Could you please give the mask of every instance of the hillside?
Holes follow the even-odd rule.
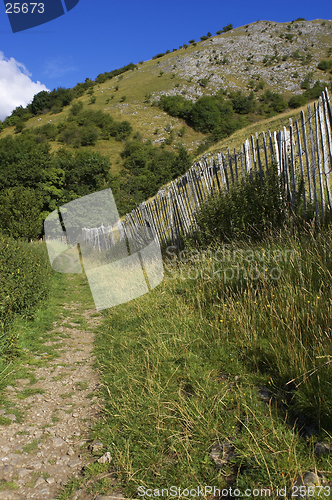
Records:
[[[298,19],[289,23],[261,21],[226,31],[216,36],[204,36],[202,41],[191,40],[179,48],[155,55],[151,60],[129,65],[78,84],[72,89],[60,89],[65,99],[59,102],[58,89],[53,91],[55,105],[49,105],[46,91],[37,94],[26,109],[18,108],[0,126],[0,139],[9,136],[39,144],[47,142],[51,148],[46,160],[53,163],[54,168],[61,166],[63,177],[46,174],[52,186],[45,189],[45,184],[19,181],[18,185],[43,191],[43,216],[51,211],[54,203],[58,205],[108,185],[112,188],[121,216],[130,211],[136,204],[154,195],[161,186],[187,171],[190,165],[201,158],[203,153],[238,145],[253,131],[275,129],[288,123],[288,118],[298,116],[298,107],[317,98],[331,78],[332,52],[332,21],[306,21]],[[89,150],[101,154],[107,160],[98,182],[91,183],[85,192],[75,189],[75,180],[68,181],[70,162],[62,153],[74,156],[80,152]],[[10,168],[2,185],[11,188],[17,185],[10,182]],[[86,184],[86,177],[78,179],[78,184]],[[45,203],[45,190],[51,199]],[[18,170],[20,159],[17,153],[16,163]],[[108,180],[105,173],[108,169],[111,175]],[[300,100],[291,104],[290,98]]]
[[[328,74],[318,69],[316,64],[332,55],[332,21],[313,20],[315,21],[296,21],[289,23],[277,23],[266,21],[261,21],[231,30],[218,36],[212,37],[205,41],[200,41],[160,57],[138,64],[134,70],[95,86],[96,102],[90,107],[96,110],[101,109],[110,114],[116,119],[125,119],[130,122],[135,132],[139,131],[144,139],[149,139],[155,144],[160,144],[168,137],[165,129],[169,123],[176,133],[181,127],[186,126],[187,130],[184,137],[178,138],[170,148],[174,148],[179,141],[192,153],[204,136],[200,133],[190,130],[182,120],[171,118],[157,108],[151,108],[150,102],[159,99],[161,95],[182,95],[194,101],[204,95],[212,95],[222,88],[228,92],[236,90],[248,91],[256,87],[258,82],[262,82],[265,88],[280,93],[288,98],[295,94],[302,94],[301,83],[309,76],[311,81],[331,79]],[[67,117],[69,110],[65,108],[62,112],[51,116],[47,113],[39,119],[35,117],[27,121],[27,127],[33,127],[47,123],[50,119],[55,125]],[[120,148],[115,146],[114,141],[101,142],[96,147],[101,153],[107,154],[116,164]],[[89,102],[89,94],[79,98],[86,106]],[[13,128],[2,131],[1,137],[13,133]],[[258,96],[264,89],[257,89]]]

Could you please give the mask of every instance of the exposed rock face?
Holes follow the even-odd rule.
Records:
[[[327,22],[323,25],[321,21],[300,21],[292,23],[277,23],[266,21],[258,21],[245,27],[239,27],[222,35],[211,38],[201,43],[197,49],[180,56],[175,52],[173,57],[159,59],[155,66],[156,74],[161,70],[165,73],[176,73],[177,77],[186,79],[188,83],[166,92],[165,95],[183,95],[187,98],[195,101],[204,93],[198,81],[208,77],[206,88],[213,95],[220,87],[230,90],[245,90],[243,83],[252,80],[257,82],[260,78],[277,93],[291,92],[296,95],[303,92],[300,86],[302,81],[312,72],[312,81],[322,78],[322,73],[317,68],[317,64],[323,59],[327,57],[327,52],[331,46],[331,23]],[[154,99],[158,101],[163,92],[153,94]]]

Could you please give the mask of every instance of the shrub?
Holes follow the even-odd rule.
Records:
[[[214,131],[213,130],[220,121],[220,111],[217,105],[211,97],[205,96],[198,99],[194,105],[190,114],[190,118],[193,123],[194,129],[205,133]]]
[[[223,31],[224,33],[233,29],[233,25],[231,24],[229,24],[223,27]]]
[[[13,349],[16,339],[9,335],[8,327],[15,317],[19,315],[30,317],[38,303],[45,299],[49,291],[51,274],[52,272],[49,262],[47,251],[44,245],[34,245],[21,241],[17,241],[0,233],[0,270],[1,276],[0,299],[0,329],[3,331],[0,339],[0,352],[3,358],[7,359],[13,355]]]
[[[318,99],[321,95],[326,85],[325,83],[321,83],[318,79],[318,81],[316,81],[313,87],[305,91],[303,94],[306,98],[308,100]]]
[[[193,103],[181,96],[162,96],[158,104],[160,108],[171,116],[187,119],[189,118],[193,105]]]
[[[270,114],[274,112],[278,113],[283,112],[286,108],[287,110],[288,105],[287,103],[281,95],[277,93],[273,93],[271,90],[267,90],[260,98],[263,103],[264,103],[261,107],[261,113],[270,113]]]
[[[21,238],[28,240],[37,238],[42,231],[42,226],[41,213],[43,205],[40,195],[36,194],[35,190],[21,186],[17,186],[3,190],[0,194],[0,204],[1,208],[0,215],[0,229],[6,234],[16,239]]]
[[[307,100],[305,96],[303,95],[295,95],[297,96],[293,96],[288,102],[289,107],[294,109],[302,106],[306,104]]]
[[[99,137],[99,132],[97,128],[93,126],[89,126],[87,127],[83,127],[81,134],[81,145],[84,146],[91,146],[95,145]]]
[[[80,101],[73,103],[70,109],[70,114],[73,114],[71,115],[76,116],[82,111],[83,107],[83,103]]]
[[[235,92],[231,92],[230,95],[233,108],[235,112],[241,114],[245,114],[252,113],[255,109],[256,105],[256,101],[255,96],[253,92],[250,93],[248,97],[241,93],[243,92],[241,91],[237,91]]]
[[[276,165],[272,164],[269,170],[269,175],[263,174],[263,184],[258,172],[254,172],[252,179],[248,175],[230,187],[229,191],[221,193],[209,198],[202,206],[197,218],[199,230],[198,238],[204,245],[213,242],[227,242],[236,238],[258,238],[263,237],[266,230],[273,226],[274,230],[282,225],[285,219],[282,198],[282,191]]]
[[[321,60],[317,66],[318,68],[319,69],[326,72],[330,70],[332,70],[332,60],[326,61],[328,60]]]
[[[21,120],[17,122],[15,128],[15,133],[19,133],[23,131],[23,130],[26,126],[25,122]]]
[[[126,72],[130,70],[133,70],[137,68],[137,65],[131,63],[129,64],[124,66],[118,69],[117,69],[98,75],[96,79],[96,83],[103,83],[107,80],[109,80]],[[139,64],[143,64],[142,60]]]

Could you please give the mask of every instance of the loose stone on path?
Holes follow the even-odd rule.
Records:
[[[0,494],[0,500],[50,500],[55,498],[61,487],[78,474],[84,465],[95,460],[89,454],[85,459],[81,447],[87,443],[89,427],[98,419],[98,397],[88,398],[88,394],[95,392],[98,385],[98,377],[92,366],[94,359],[92,354],[93,342],[93,334],[90,330],[82,331],[69,314],[77,310],[80,304],[73,303],[63,306],[66,313],[55,325],[51,333],[69,334],[69,338],[59,339],[64,348],[56,360],[49,361],[48,366],[38,367],[28,366],[38,380],[31,388],[45,390],[43,394],[35,394],[19,401],[15,396],[30,386],[30,379],[17,379],[17,387],[7,386],[5,395],[18,406],[24,417],[20,425],[11,410],[0,410],[0,416],[11,420],[10,425],[0,425],[0,483],[2,487]],[[83,313],[91,329],[98,324],[99,318],[90,316],[96,313],[94,308]],[[48,346],[58,344],[59,340],[45,342]],[[85,499],[96,497],[85,495]]]

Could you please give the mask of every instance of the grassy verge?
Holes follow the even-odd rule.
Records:
[[[104,312],[106,329],[97,336],[96,349],[104,386],[105,418],[95,429],[96,437],[101,438],[111,452],[117,472],[129,496],[136,498],[139,487],[156,489],[169,488],[172,484],[181,489],[209,485],[219,487],[258,488],[290,488],[297,478],[309,471],[318,471],[326,478],[321,481],[332,481],[330,454],[318,456],[314,453],[314,445],[322,439],[331,443],[332,423],[331,380],[331,254],[331,234],[327,231],[315,236],[310,232],[302,236],[289,233],[267,238],[257,245],[240,244],[229,246],[216,246],[177,254],[169,250],[165,260],[166,274],[163,283],[147,295]]]
[[[65,339],[67,334],[51,331],[55,328],[53,323],[65,314],[61,307],[66,301],[70,303],[73,299],[81,301],[81,307],[76,311],[71,313],[71,318],[81,324],[82,328],[87,327],[85,319],[81,314],[85,309],[94,307],[92,298],[85,274],[72,275],[70,282],[67,275],[53,272],[48,269],[47,274],[51,277],[47,287],[48,293],[40,303],[36,303],[34,308],[29,310],[29,314],[15,314],[11,322],[6,326],[5,338],[10,340],[6,345],[3,357],[0,357],[0,408],[11,409],[11,413],[15,414],[20,423],[24,418],[19,409],[19,399],[16,405],[7,399],[3,390],[7,385],[16,386],[15,379],[30,379],[30,384],[16,396],[20,399],[28,397],[35,393],[41,393],[41,389],[37,390],[32,387],[37,381],[34,373],[34,368],[46,365],[52,360],[60,356],[58,352],[62,346],[58,345],[46,346],[45,342],[57,339]],[[19,296],[20,287],[25,284],[20,284],[17,278],[15,285],[15,293],[12,297]],[[0,416],[0,424],[9,424],[10,420]],[[47,262],[43,261],[44,266],[50,266]]]

